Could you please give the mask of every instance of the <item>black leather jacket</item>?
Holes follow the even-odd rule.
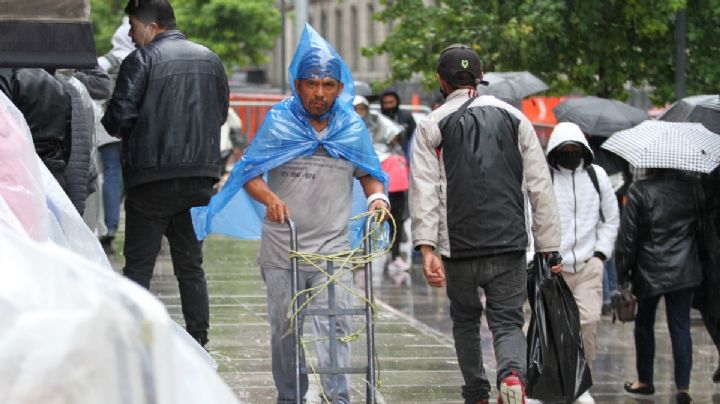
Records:
[[[222,62],[218,56],[206,48],[188,40],[178,30],[170,30],[157,35],[151,43],[130,53],[124,60],[120,68],[114,92],[102,121],[109,134],[121,138],[123,143],[123,173],[126,187],[130,188],[145,183],[176,178],[205,177],[219,179],[221,163],[219,146],[220,128],[227,116],[229,93],[227,80]]]
[[[698,181],[680,176],[671,176],[645,179],[631,185],[628,192],[628,201],[623,211],[620,228],[616,244],[616,263],[620,282],[631,281],[634,293],[639,297],[653,296],[698,286],[702,279],[702,269],[699,261],[697,236],[698,220],[704,200]]]
[[[62,177],[70,152],[71,101],[60,82],[44,70],[40,69],[22,69],[0,68],[0,88],[22,113],[30,129],[36,151],[49,170],[62,182]]]

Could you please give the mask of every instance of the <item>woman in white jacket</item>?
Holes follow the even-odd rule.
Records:
[[[619,211],[616,197],[606,172],[599,166],[592,164],[593,154],[580,128],[573,123],[565,122],[557,125],[553,131],[549,140],[547,151],[547,159],[551,169],[561,225],[562,240],[560,252],[563,258],[563,276],[573,293],[579,309],[586,358],[591,366],[596,354],[596,342],[597,326],[601,318],[602,296],[603,262],[612,255],[619,225]],[[587,391],[577,401],[584,403],[595,402]]]

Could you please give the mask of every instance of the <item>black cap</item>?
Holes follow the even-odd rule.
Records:
[[[442,79],[452,84],[456,84],[458,78],[455,76],[461,72],[467,72],[475,79],[477,85],[482,77],[482,63],[477,53],[466,45],[456,44],[444,49],[440,54],[436,71]]]

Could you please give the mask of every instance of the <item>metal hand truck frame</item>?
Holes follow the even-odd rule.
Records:
[[[302,403],[300,378],[302,374],[309,374],[308,369],[300,367],[300,334],[304,316],[329,316],[329,339],[331,364],[329,368],[321,368],[315,369],[314,374],[327,374],[334,375],[332,385],[336,385],[336,376],[347,374],[360,374],[365,373],[367,378],[366,389],[366,403],[375,404],[376,381],[375,374],[375,349],[373,316],[371,303],[373,302],[372,279],[372,265],[369,259],[365,264],[365,308],[337,309],[335,298],[335,281],[330,282],[327,289],[328,299],[328,308],[311,309],[307,307],[299,312],[299,299],[294,299],[293,306],[294,313],[297,313],[294,323],[293,334],[295,349],[295,395],[297,404]],[[367,367],[357,367],[339,368],[337,361],[337,343],[335,325],[335,318],[341,315],[364,315],[366,320],[367,362]],[[293,256],[291,260],[292,278],[292,295],[297,297],[299,281],[299,265],[297,256]],[[365,236],[364,247],[364,254],[369,255],[372,248],[371,238],[367,236],[372,230],[372,225],[375,215],[370,215],[366,221],[364,231]],[[287,222],[290,229],[290,245],[291,251],[297,251],[297,230],[293,221],[288,219]],[[334,273],[335,269],[332,261],[327,261],[327,272],[331,277]],[[337,389],[333,387],[333,393],[330,399],[333,404],[338,404]]]

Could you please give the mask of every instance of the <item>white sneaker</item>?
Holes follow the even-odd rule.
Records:
[[[531,398],[526,398],[526,404],[542,404],[544,403],[540,400]]]
[[[398,256],[393,260],[393,264],[400,270],[405,271],[409,270],[412,266],[404,260],[403,261],[402,257]]]
[[[595,404],[595,402],[594,398],[590,395],[589,391],[586,391],[573,403],[578,404]]]

